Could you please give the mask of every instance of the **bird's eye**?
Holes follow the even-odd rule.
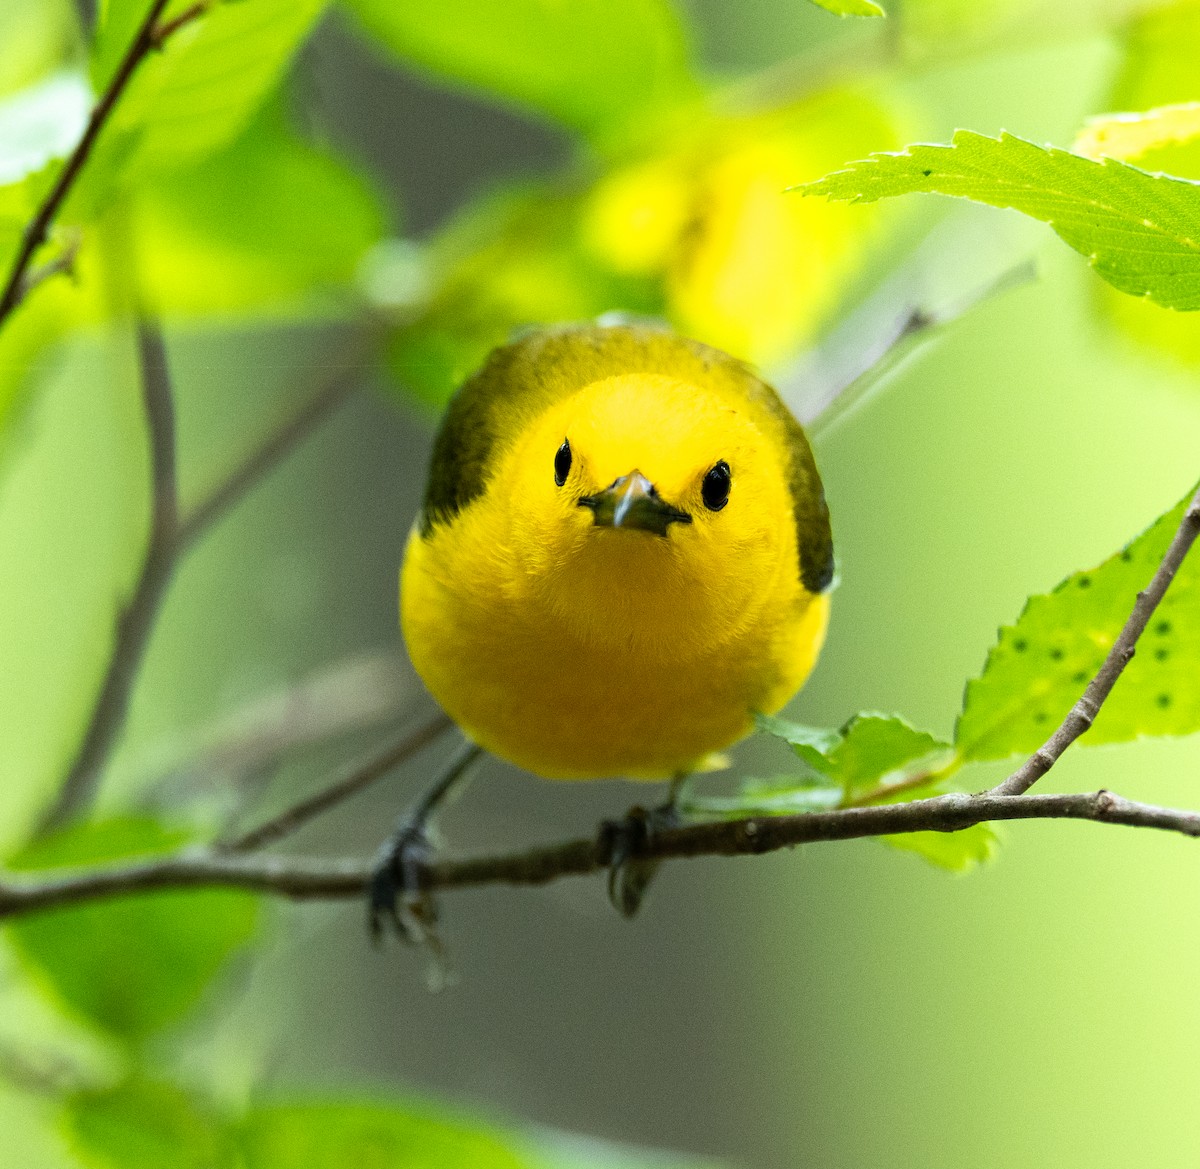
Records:
[[[731,488],[731,472],[728,463],[721,460],[707,472],[702,483],[701,491],[703,503],[709,510],[718,511],[725,507],[728,501]]]
[[[556,453],[554,461],[555,481],[556,485],[560,487],[564,485],[570,470],[572,462],[572,454],[568,439],[565,439]]]

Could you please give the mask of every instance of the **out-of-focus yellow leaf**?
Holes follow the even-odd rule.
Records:
[[[1200,137],[1200,102],[1188,102],[1163,106],[1137,113],[1117,113],[1089,119],[1074,141],[1072,151],[1093,159],[1106,157],[1129,161],[1137,159],[1153,150],[1190,143]]]
[[[838,89],[777,109],[739,116],[696,113],[654,148],[644,148],[586,186],[544,185],[480,202],[428,250],[431,303],[398,330],[390,364],[400,383],[426,400],[441,403],[493,346],[506,340],[513,329],[617,311],[664,318],[681,331],[769,369],[790,358],[809,341],[839,299],[871,240],[878,213],[797,199],[784,191],[800,175],[814,178],[842,164],[855,150],[892,149],[898,137],[890,114],[878,101],[859,92]]]
[[[812,0],[818,6],[839,16],[881,17],[886,15],[885,10],[871,0]]]
[[[715,142],[698,146],[693,155],[689,214],[683,219],[665,271],[668,317],[682,331],[765,367],[786,359],[810,337],[838,299],[847,277],[856,269],[874,226],[845,207],[809,204],[784,194],[795,173],[815,178],[845,161],[858,146],[875,143],[883,150],[895,145],[892,122],[874,100],[849,92],[831,92],[772,116],[733,124]]]

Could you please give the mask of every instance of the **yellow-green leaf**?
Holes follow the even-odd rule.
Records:
[[[1036,750],[1060,722],[1094,676],[1132,610],[1137,593],[1149,583],[1179,525],[1192,491],[1187,497],[1121,551],[1093,569],[1072,574],[1048,594],[1031,596],[1016,624],[1002,628],[980,677],[969,682],[955,735],[957,748],[966,760],[1004,759]],[[1136,651],[1083,742],[1090,745],[1130,741],[1139,737],[1184,735],[1200,730],[1200,557],[1193,552],[1186,560],[1140,640]]]

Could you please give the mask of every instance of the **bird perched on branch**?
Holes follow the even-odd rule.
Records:
[[[743,363],[710,347],[653,327],[589,325],[540,330],[495,351],[450,403],[435,444],[424,509],[408,541],[401,578],[401,625],[413,664],[430,691],[474,744],[547,779],[676,779],[700,768],[751,730],[755,713],[774,713],[796,692],[812,670],[826,630],[833,568],[832,539],[822,486],[805,433],[771,388]]]

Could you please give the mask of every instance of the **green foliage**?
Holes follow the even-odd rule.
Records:
[[[1166,307],[1187,311],[1200,308],[1200,188],[1190,182],[1167,175],[1154,175],[1110,159],[1098,162],[1052,147],[1043,148],[1006,133],[998,139],[960,130],[950,146],[914,145],[896,154],[879,154],[800,188],[804,193],[849,202],[867,202],[913,192],[935,192],[1016,210],[1050,224],[1063,240],[1086,257],[1096,272],[1122,292],[1146,297]]]
[[[1191,102],[1196,98],[1195,62],[1200,52],[1200,7],[1189,1],[1142,12],[1125,30],[1119,67],[1100,108],[1112,111],[1144,111]],[[1097,300],[1106,318],[1128,336],[1192,365],[1200,362],[1200,336],[1190,320],[1162,310],[1152,302],[1121,296],[1103,287],[1097,290]],[[1200,180],[1200,142],[1163,140],[1138,153],[1137,162],[1143,169]]]
[[[539,0],[511,0],[503,6],[500,28],[495,18],[498,9],[488,0],[446,0],[436,5],[394,3],[389,0],[345,0],[368,33],[407,64],[540,112],[591,138],[603,140],[699,93],[689,69],[686,37],[673,6],[665,0],[574,0],[567,4],[547,4]]]
[[[778,197],[798,173],[816,177],[837,163],[854,144],[873,149],[897,140],[888,105],[866,92],[838,89],[737,118],[702,114],[583,185],[562,180],[512,189],[471,206],[439,236],[425,257],[428,300],[403,314],[391,346],[390,363],[399,385],[440,406],[494,345],[504,343],[515,328],[622,311],[662,317],[681,331],[769,368],[782,368],[813,335],[858,269],[872,229],[847,208]]]
[[[334,308],[354,281],[362,257],[383,235],[384,216],[371,185],[336,156],[299,138],[287,125],[280,109],[265,110],[228,148],[192,167],[165,175],[134,200],[138,215],[140,276],[147,296],[163,310],[186,316],[256,312],[274,314],[318,309],[323,296]]]
[[[894,715],[864,713],[854,716],[839,730],[812,728],[773,717],[759,717],[760,729],[786,742],[807,769],[800,776],[786,775],[769,781],[749,780],[734,798],[688,797],[688,809],[732,817],[789,814],[930,798],[950,790],[947,781],[961,762],[952,747]],[[997,842],[994,830],[985,823],[952,833],[914,832],[881,838],[886,845],[916,853],[939,867],[960,872],[992,857]]]
[[[251,1110],[241,1128],[241,1145],[246,1169],[343,1169],[344,1165],[362,1169],[514,1169],[538,1169],[520,1151],[514,1138],[425,1106],[311,1100],[304,1102],[263,1105]]]
[[[939,771],[948,764],[953,753],[949,745],[914,727],[898,716],[867,712],[854,716],[839,731],[807,727],[774,717],[760,717],[760,728],[788,743],[797,756],[814,771],[841,789],[845,805],[855,803],[880,789],[911,781],[912,777]]]
[[[879,17],[886,15],[884,9],[871,0],[812,0],[819,6],[835,14],[842,16]]]
[[[1095,568],[1070,575],[1052,593],[1030,597],[1016,625],[1003,627],[980,677],[969,683],[955,737],[958,749],[965,760],[1002,759],[1036,750],[1065,716],[1100,666],[1128,616],[1137,592],[1149,582],[1176,530],[1193,492],[1130,544]],[[1200,730],[1200,628],[1194,618],[1200,607],[1200,557],[1187,557],[1139,643],[1138,649],[1087,735],[1087,744],[1126,742],[1144,736],[1184,735]]]
[[[99,143],[78,198],[88,206],[111,197],[115,184],[136,185],[157,174],[198,161],[233,142],[278,85],[290,60],[327,5],[328,0],[245,0],[220,4],[174,36],[139,68]],[[113,16],[102,28],[93,53],[94,67],[103,76],[106,62],[129,41],[128,23]]]
[[[116,901],[59,909],[13,921],[7,928],[22,954],[49,981],[58,997],[75,1011],[115,1035],[137,1040],[175,1021],[192,1008],[229,955],[253,936],[258,916],[257,899],[247,894],[231,891],[205,890],[148,894]],[[186,837],[147,820],[114,820],[72,829],[31,844],[10,862],[11,868],[38,871],[161,854],[176,849]]]
[[[222,1169],[233,1164],[230,1136],[221,1122],[201,1103],[173,1084],[136,1078],[111,1089],[82,1092],[68,1097],[63,1106],[63,1119],[68,1138],[84,1163],[97,1169]]]

